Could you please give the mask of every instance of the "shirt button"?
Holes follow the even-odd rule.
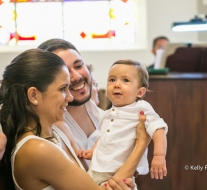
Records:
[[[112,111],[115,111],[115,109],[112,109]]]
[[[107,131],[108,132],[110,132],[109,128]]]
[[[113,122],[113,119],[111,119],[111,122]]]

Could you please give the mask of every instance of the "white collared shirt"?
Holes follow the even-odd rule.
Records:
[[[123,164],[126,160],[132,151],[134,147],[134,143],[136,136],[136,129],[139,121],[138,114],[142,110],[146,116],[146,120],[145,125],[147,133],[152,137],[155,131],[160,128],[164,128],[166,133],[168,129],[167,125],[159,115],[157,114],[149,103],[143,100],[139,101],[126,106],[121,107],[117,107],[113,106],[110,110],[105,111],[101,120],[100,121],[101,129],[96,149],[94,150],[91,167],[93,171],[100,172],[114,172],[118,170]],[[139,174],[145,174],[149,172],[149,168],[147,158],[147,150],[146,150],[137,168]]]

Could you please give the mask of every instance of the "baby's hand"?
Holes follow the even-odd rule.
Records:
[[[167,170],[166,165],[165,156],[154,156],[151,164],[150,174],[152,179],[154,178],[157,179],[162,179],[164,178],[162,177],[167,175]]]
[[[76,154],[77,156],[85,159],[91,160],[92,158],[93,151],[91,150],[78,150]]]

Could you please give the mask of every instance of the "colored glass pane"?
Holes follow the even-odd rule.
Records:
[[[13,3],[3,3],[3,1],[0,5],[0,45],[4,45],[9,44],[10,41],[15,32],[15,20],[16,16],[15,12],[14,5]]]
[[[107,46],[116,46],[118,47],[132,45],[137,43],[138,26],[137,11],[137,0],[0,0],[0,35],[1,33],[0,45],[8,44],[11,45],[37,45],[50,38],[63,38],[73,43],[78,47],[83,49],[87,48],[98,49]],[[10,1],[10,3],[4,3],[4,1]]]
[[[17,24],[17,31],[18,35],[22,37],[21,40],[18,40],[18,45],[30,45],[37,44],[37,45],[41,43],[47,39],[54,38],[61,38],[63,37],[62,28],[62,3],[58,2],[41,2],[31,3],[26,2],[28,3],[17,3],[16,5],[17,19],[16,18]]]

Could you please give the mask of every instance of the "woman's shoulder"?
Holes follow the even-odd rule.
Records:
[[[21,148],[20,146],[19,149],[17,153],[17,158],[19,157],[23,157],[20,159],[24,159],[29,165],[30,161],[32,163],[41,161],[45,158],[47,158],[51,155],[58,152],[57,148],[55,144],[49,141],[39,137],[32,135],[30,135],[25,137],[18,142],[17,147],[20,143],[21,144]]]

